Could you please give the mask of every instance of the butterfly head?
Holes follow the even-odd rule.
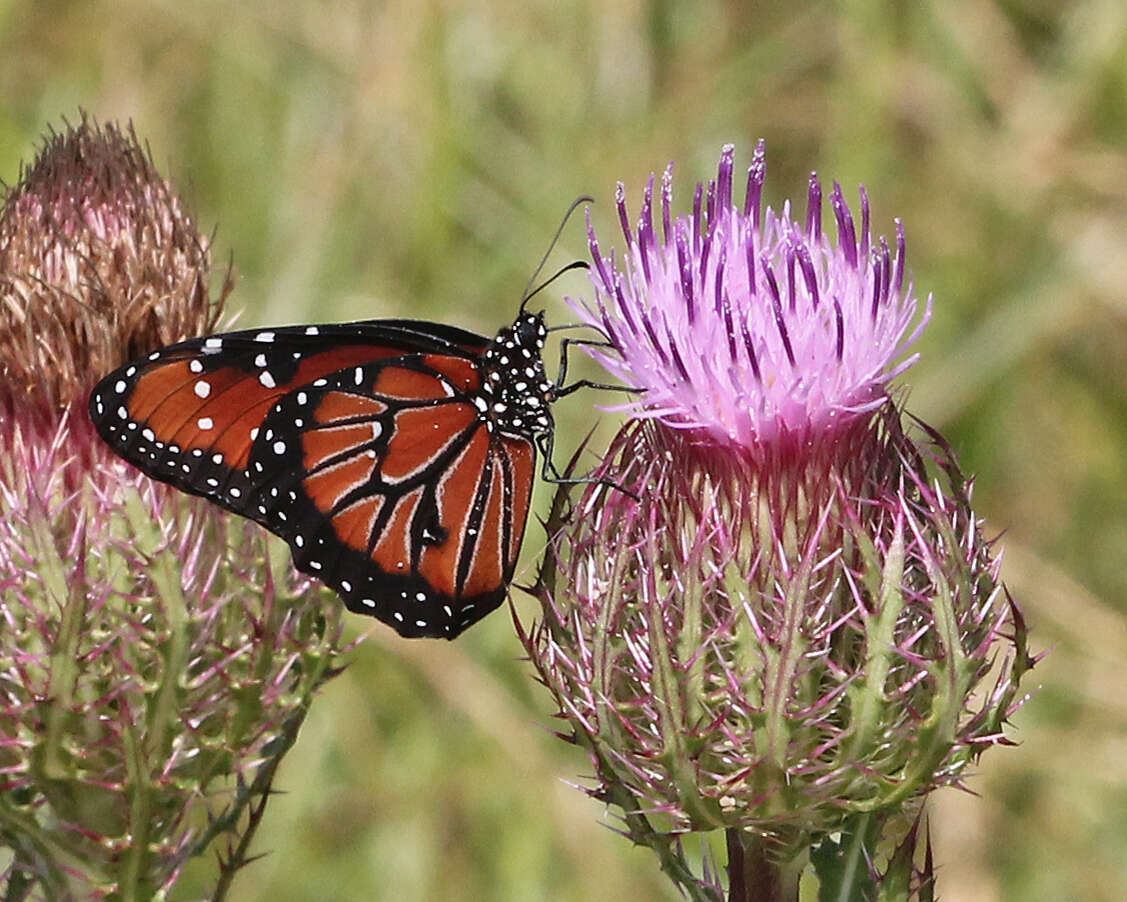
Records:
[[[531,439],[551,431],[553,424],[548,405],[553,396],[555,385],[547,376],[542,359],[542,354],[547,334],[543,313],[523,312],[512,325],[501,330],[485,350],[482,359],[483,383],[479,405],[483,416],[500,432]]]

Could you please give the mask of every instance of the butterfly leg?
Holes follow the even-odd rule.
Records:
[[[639,496],[610,479],[604,478],[582,477],[566,477],[560,474],[553,461],[554,445],[554,434],[550,432],[539,435],[536,441],[543,455],[543,462],[541,470],[541,478],[546,482],[567,485],[596,484],[617,490],[627,495],[636,501],[640,501]]]
[[[642,389],[632,387],[595,382],[591,380],[581,379],[569,385],[565,385],[568,366],[568,348],[573,345],[584,347],[611,348],[615,347],[611,342],[586,339],[563,338],[561,342],[561,353],[560,364],[555,385],[555,397],[559,398],[570,394],[579,389],[586,388],[634,393],[642,393]]]

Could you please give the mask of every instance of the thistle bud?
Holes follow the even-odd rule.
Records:
[[[910,349],[930,314],[930,299],[921,311],[905,271],[905,239],[899,225],[894,248],[870,236],[868,199],[862,191],[859,225],[836,184],[831,195],[837,240],[822,231],[822,188],[812,177],[804,223],[761,206],[764,158],[761,145],[751,165],[743,208],[732,203],[733,149],[725,147],[716,180],[696,187],[692,215],[673,218],[670,170],[661,191],[661,238],[654,227],[654,181],[650,178],[636,230],[631,229],[621,186],[618,205],[627,245],[620,262],[604,255],[589,223],[595,298],[574,305],[586,322],[604,332],[612,347],[593,351],[611,373],[641,392],[622,408],[632,415],[553,541],[541,583],[544,619],[526,638],[527,651],[569,725],[568,736],[590,752],[598,783],[592,793],[623,806],[633,838],[657,845],[656,837],[722,828],[761,844],[794,886],[809,849],[868,818],[894,820],[937,786],[956,783],[983,748],[1003,742],[1002,724],[1018,703],[1017,684],[1028,663],[1021,617],[999,582],[997,557],[971,507],[969,486],[944,441],[932,431],[906,427],[889,383],[913,362]]]
[[[171,889],[187,860],[218,840],[223,881],[248,860],[247,843],[259,819],[278,761],[292,742],[317,687],[334,672],[341,631],[334,605],[323,606],[307,580],[296,578],[286,554],[275,554],[261,529],[148,479],[116,458],[98,439],[86,415],[86,393],[101,374],[156,346],[210,329],[221,311],[210,295],[208,242],[130,132],[84,119],[79,125],[48,137],[39,157],[7,195],[0,218],[0,770],[0,842],[12,850],[11,864],[0,877],[7,898],[148,898]]]

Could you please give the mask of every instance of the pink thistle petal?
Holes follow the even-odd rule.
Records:
[[[616,348],[589,352],[622,383],[645,390],[641,397],[613,408],[695,433],[704,440],[757,452],[772,444],[800,445],[836,436],[852,420],[865,416],[889,399],[889,384],[917,359],[907,354],[930,318],[930,297],[921,311],[910,284],[903,285],[905,243],[898,221],[895,257],[883,238],[873,243],[867,194],[861,189],[861,234],[837,182],[829,199],[837,226],[836,242],[821,232],[822,192],[816,176],[811,176],[805,225],[792,221],[789,202],[780,212],[760,209],[766,162],[761,141],[749,171],[743,211],[732,204],[733,146],[723,148],[716,180],[707,187],[708,203],[702,208],[703,185],[697,184],[691,214],[674,218],[672,165],[662,175],[662,238],[659,243],[652,226],[653,176],[645,188],[636,239],[630,230],[623,186],[616,192],[616,206],[627,245],[620,264],[603,252],[588,218],[594,298],[570,301],[584,321],[604,331]]]

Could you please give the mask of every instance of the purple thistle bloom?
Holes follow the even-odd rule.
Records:
[[[1022,700],[1017,685],[1029,667],[1024,622],[999,580],[998,558],[970,504],[970,486],[942,437],[923,426],[905,426],[888,384],[915,360],[904,356],[926,322],[904,277],[904,235],[898,225],[897,252],[870,237],[870,209],[863,193],[859,229],[835,184],[831,200],[837,225],[837,245],[821,231],[821,188],[812,179],[804,226],[759,208],[764,168],[761,144],[751,167],[744,209],[732,207],[732,149],[724,148],[716,181],[695,190],[692,216],[673,218],[669,170],[662,187],[662,239],[655,234],[651,178],[636,233],[630,230],[620,185],[618,210],[629,249],[623,261],[604,256],[589,226],[595,299],[575,306],[607,336],[612,348],[594,351],[613,375],[645,392],[622,408],[632,414],[570,514],[562,487],[539,585],[544,621],[523,635],[530,657],[570,728],[565,737],[586,748],[596,769],[595,795],[622,808],[630,836],[659,850],[683,888],[698,887],[670,857],[669,834],[727,828],[733,861],[772,861],[786,890],[763,898],[798,899],[798,877],[812,848],[874,824],[909,826],[924,795],[939,785],[955,785],[985,747],[1006,742],[1002,726]],[[849,872],[867,874],[877,851],[859,840],[850,847],[862,857]],[[855,886],[835,897],[876,896]],[[910,848],[896,867],[911,869]]]
[[[788,202],[780,214],[761,207],[766,155],[761,141],[749,170],[743,208],[733,203],[733,146],[723,148],[716,180],[697,187],[691,216],[672,217],[672,163],[665,172],[661,188],[661,236],[654,225],[654,178],[648,181],[636,230],[630,228],[623,184],[618,183],[617,206],[627,248],[620,266],[613,255],[604,258],[588,216],[594,302],[572,304],[588,323],[604,331],[619,353],[592,352],[623,383],[646,390],[639,399],[622,407],[636,417],[656,418],[675,428],[705,432],[714,441],[758,450],[787,438],[799,444],[835,434],[839,426],[876,409],[886,400],[888,383],[917,359],[904,356],[930,317],[931,299],[917,322],[917,302],[905,275],[905,235],[898,221],[895,254],[884,239],[872,241],[868,197],[862,188],[859,230],[837,182],[830,199],[837,230],[836,243],[822,229],[822,188],[812,174],[805,223],[793,222]]]

